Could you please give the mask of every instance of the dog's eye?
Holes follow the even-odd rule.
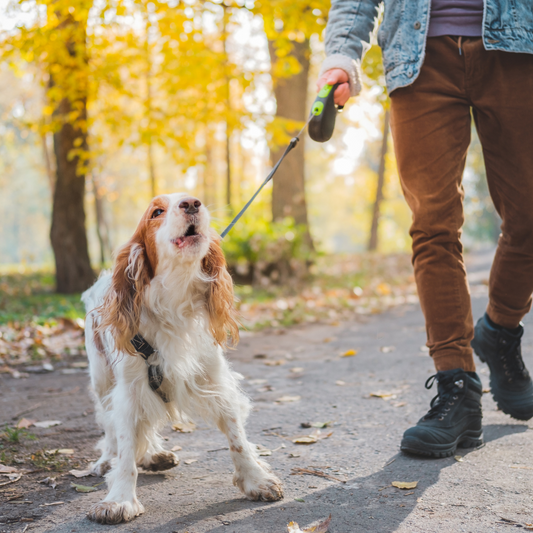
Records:
[[[152,214],[151,218],[153,219],[159,217],[163,212],[164,214],[164,210],[160,209],[156,209]]]

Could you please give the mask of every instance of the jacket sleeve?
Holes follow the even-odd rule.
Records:
[[[334,68],[339,68],[345,71],[349,78],[351,96],[356,96],[361,90],[361,59],[370,46],[370,39],[382,0],[332,0],[326,31],[325,47],[327,56],[321,67],[320,76],[327,71]]]

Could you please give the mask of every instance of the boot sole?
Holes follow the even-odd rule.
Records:
[[[492,382],[492,369],[486,358],[479,354],[473,344],[471,345],[474,351],[480,360],[488,366],[491,374],[490,384],[491,388],[491,395],[497,406],[503,413],[508,415],[517,420],[526,421],[532,419],[533,415],[522,415],[515,412],[495,396],[494,389]]]
[[[454,454],[457,448],[474,448],[483,445],[483,431],[470,430],[463,433],[453,444],[441,445],[429,444],[418,439],[412,438],[404,438],[399,448],[404,452],[411,454],[429,457],[440,458],[448,457]]]

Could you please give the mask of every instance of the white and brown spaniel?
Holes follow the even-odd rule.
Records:
[[[87,309],[86,342],[97,420],[106,433],[98,446],[103,454],[93,466],[94,474],[106,475],[109,491],[105,499],[91,507],[87,517],[97,522],[111,524],[128,521],[145,511],[136,494],[137,466],[156,471],[171,468],[179,463],[175,454],[164,449],[158,433],[166,423],[183,421],[196,416],[213,423],[226,435],[235,469],[233,483],[251,500],[277,500],[283,497],[281,482],[259,458],[255,448],[246,438],[244,423],[250,409],[250,402],[238,387],[240,375],[232,371],[223,353],[230,333],[234,343],[238,340],[232,281],[227,271],[219,237],[210,227],[210,215],[200,201],[185,194],[177,193],[154,198],[142,218],[132,238],[118,252],[113,272],[103,274],[94,286],[82,295]],[[134,348],[131,340],[138,334],[156,351],[146,361]]]

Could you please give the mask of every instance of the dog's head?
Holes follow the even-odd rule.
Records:
[[[112,282],[100,310],[101,320],[99,329],[109,329],[113,335],[117,349],[134,354],[130,341],[138,331],[145,290],[155,276],[168,274],[181,269],[206,280],[205,300],[209,318],[209,328],[216,342],[225,347],[230,332],[234,344],[238,339],[238,326],[235,318],[233,286],[220,245],[220,238],[210,227],[210,214],[198,199],[183,192],[155,197],[143,215],[132,238],[118,251],[112,277]]]

